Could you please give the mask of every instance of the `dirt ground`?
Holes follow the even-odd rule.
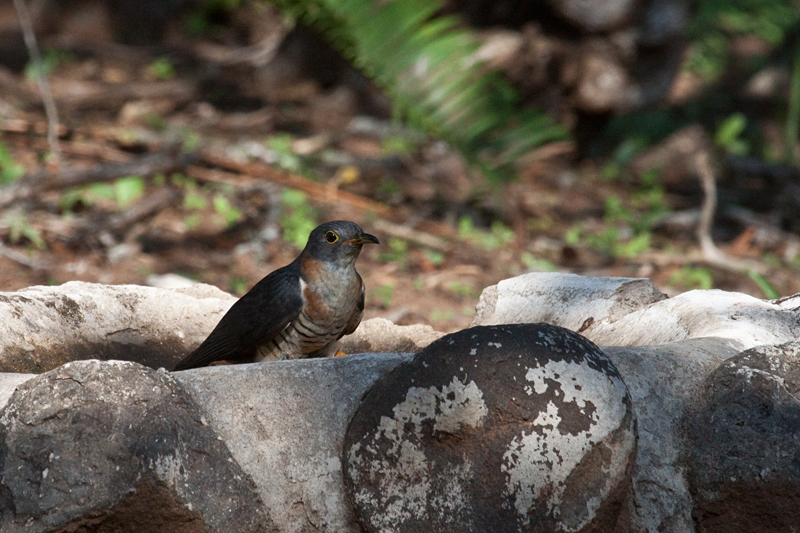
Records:
[[[115,284],[159,283],[161,274],[175,274],[241,295],[270,271],[291,261],[300,250],[290,236],[325,220],[352,219],[380,238],[382,245],[365,247],[357,266],[367,285],[366,318],[386,317],[400,324],[425,323],[445,332],[469,326],[482,288],[529,271],[555,270],[593,276],[650,277],[667,295],[707,286],[765,297],[764,279],[782,296],[797,292],[797,238],[777,228],[719,217],[712,233],[718,246],[736,260],[751,261],[761,278],[736,265],[710,262],[701,253],[696,236],[697,212],[704,198],[695,176],[688,192],[642,185],[637,177],[607,179],[607,159],[588,159],[571,142],[549,145],[522,163],[519,181],[491,186],[468,169],[460,156],[444,144],[403,129],[389,118],[387,100],[353,71],[326,81],[282,61],[269,70],[210,61],[209,56],[226,50],[198,39],[184,39],[162,47],[85,44],[58,58],[49,79],[59,113],[61,159],[54,162],[46,136],[47,120],[35,80],[21,71],[0,67],[0,142],[26,175],[4,189],[19,192],[19,183],[34,183],[34,194],[22,194],[0,204],[0,291],[10,291],[36,284],[59,284],[75,280]],[[656,191],[666,222],[647,226],[648,245],[629,253],[615,243],[632,243],[636,223],[623,216],[609,217],[609,198],[640,218],[655,208],[641,198]],[[120,174],[115,165],[142,162],[153,153],[163,158],[161,167],[149,160],[144,171]],[[90,186],[85,170],[95,166],[102,186]],[[119,184],[116,179],[127,175],[143,177]],[[42,170],[55,171],[55,178],[36,174]],[[78,170],[71,182],[68,170]]]

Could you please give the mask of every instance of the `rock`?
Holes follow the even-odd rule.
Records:
[[[696,172],[696,157],[702,153],[710,153],[712,144],[706,131],[699,125],[691,125],[683,128],[672,134],[656,145],[645,150],[640,154],[633,158],[630,164],[631,169],[638,177],[654,169],[658,170],[659,183],[673,191],[697,194],[702,189]]]
[[[592,278],[560,273],[534,273],[502,281],[498,285],[485,289],[480,299],[473,325],[508,323],[545,322],[575,330],[599,345],[645,346],[666,344],[692,338],[719,337],[738,342],[740,350],[763,344],[779,344],[800,337],[800,325],[796,312],[788,310],[777,303],[761,300],[745,294],[714,290],[691,291],[668,299],[657,290],[650,280],[625,278]]]
[[[387,354],[368,354],[324,359],[311,359],[253,364],[209,367],[174,373],[175,378],[183,384],[198,404],[202,405],[209,425],[223,438],[233,457],[253,480],[271,518],[280,532],[323,531],[333,533],[360,532],[345,496],[340,459],[346,427],[365,393],[377,379],[399,364],[410,359],[409,355]]]
[[[434,330],[430,325],[421,325],[399,326],[384,318],[376,318],[362,322],[353,334],[343,337],[339,344],[339,348],[347,354],[364,353],[413,353],[420,350],[445,334]]]
[[[541,323],[473,328],[445,336],[378,381],[366,395],[346,432],[342,459],[347,492],[366,531],[613,531],[629,485],[636,445],[634,418],[628,390],[610,360],[594,344],[567,330]]]
[[[707,379],[696,410],[686,420],[687,449],[686,460],[690,490],[695,504],[693,516],[698,532],[758,531],[763,532],[780,532],[795,531],[800,521],[800,463],[797,458],[800,447],[800,342],[792,342],[777,346],[763,346],[748,350],[724,362]]]
[[[637,2],[633,0],[548,0],[549,4],[562,16],[571,22],[590,32],[595,32],[610,29],[623,23],[633,15],[633,11],[637,6]]]
[[[687,466],[682,457],[684,447],[680,438],[681,419],[701,400],[703,380],[725,360],[755,346],[780,344],[796,339],[800,333],[800,296],[765,302],[744,294],[719,291],[691,291],[666,300],[649,281],[618,278],[590,278],[566,274],[536,273],[505,280],[483,291],[474,324],[544,321],[576,330],[600,345],[617,367],[629,390],[637,416],[639,432],[638,452],[633,474],[633,487],[627,507],[632,531],[681,533],[693,530],[693,502],[686,476]]]
[[[684,413],[695,404],[702,393],[702,382],[722,361],[739,353],[739,342],[718,338],[702,338],[686,340],[660,346],[602,347],[619,371],[629,390],[636,415],[639,435],[636,461],[633,472],[633,485],[627,509],[632,531],[641,532],[683,533],[693,531],[692,514],[692,499],[685,476],[686,466],[682,459],[681,424]]]
[[[481,294],[472,325],[486,325],[534,322],[544,322],[581,332],[591,327],[594,331],[602,324],[614,322],[626,315],[666,298],[649,279],[596,277],[588,277],[564,273],[530,273],[504,280],[494,286],[487,287]]]
[[[206,424],[197,405],[172,377],[126,361],[85,361],[67,364],[21,383],[0,414],[0,480],[0,528],[3,532],[88,531],[160,531],[193,532],[263,531],[274,529],[262,508],[251,481],[231,457],[225,445]]]
[[[41,373],[70,361],[86,359],[106,359],[134,360],[152,368],[171,367],[204,339],[235,300],[232,296],[208,285],[198,285],[186,289],[168,290],[132,285],[113,286],[80,282],[71,282],[55,287],[36,286],[13,292],[0,293],[0,372]]]
[[[6,403],[18,386],[34,376],[30,374],[0,373],[0,408],[2,408]]]

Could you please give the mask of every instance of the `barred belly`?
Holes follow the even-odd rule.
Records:
[[[312,322],[305,313],[301,313],[296,320],[285,327],[275,338],[259,347],[255,358],[256,362],[327,356],[326,349],[338,339],[348,320],[333,324],[333,327],[326,328]]]

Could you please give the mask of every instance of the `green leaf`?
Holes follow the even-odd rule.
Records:
[[[113,188],[113,194],[119,207],[124,208],[143,195],[145,185],[143,177],[133,176],[131,177],[121,178],[114,183]]]
[[[719,147],[728,151],[739,150],[741,142],[739,138],[747,126],[747,120],[743,113],[734,113],[725,120],[718,128],[715,137],[715,142]]]
[[[22,166],[15,163],[8,149],[5,144],[0,143],[0,185],[6,185],[15,181],[24,174],[25,170]]]
[[[436,15],[444,6],[443,0],[395,0],[385,1],[351,0],[273,0],[288,16],[299,17],[326,36],[328,40],[389,95],[393,103],[393,115],[430,134],[443,139],[461,152],[467,162],[492,180],[507,179],[513,175],[513,165],[518,158],[544,143],[568,137],[566,129],[553,123],[549,117],[533,109],[520,108],[518,95],[509,82],[496,72],[487,72],[485,65],[474,58],[479,46],[477,38],[453,17]]]
[[[770,282],[765,276],[753,270],[748,270],[747,274],[758,286],[764,294],[766,299],[775,299],[780,297],[780,293]]]
[[[226,226],[230,227],[242,218],[242,213],[231,204],[227,197],[221,194],[216,194],[213,199],[213,206],[216,212],[223,217]]]

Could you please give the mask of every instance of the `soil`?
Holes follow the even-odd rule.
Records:
[[[745,271],[705,260],[697,245],[696,222],[656,224],[648,231],[649,245],[631,255],[585,236],[618,231],[612,241],[631,242],[631,221],[609,219],[609,198],[642,215],[641,192],[651,191],[634,172],[608,180],[606,159],[587,159],[572,142],[547,145],[520,164],[520,179],[510,184],[490,184],[467,167],[460,155],[443,143],[406,130],[390,119],[388,99],[339,58],[332,56],[330,69],[311,69],[297,58],[296,50],[316,46],[311,38],[291,34],[269,66],[216,59],[220,54],[235,57],[236,46],[181,34],[157,46],[136,46],[87,41],[61,57],[48,77],[59,113],[61,158],[54,161],[46,135],[47,119],[36,83],[22,71],[0,67],[0,142],[26,174],[20,183],[35,183],[36,172],[110,166],[160,152],[176,158],[182,146],[197,150],[198,158],[163,175],[143,174],[144,189],[127,200],[123,189],[64,187],[46,176],[54,185],[6,206],[0,218],[0,290],[9,291],[36,284],[59,284],[74,280],[114,284],[156,284],[158,275],[174,273],[240,295],[270,271],[290,262],[300,250],[288,237],[292,229],[334,219],[352,219],[380,238],[382,245],[365,247],[357,266],[367,285],[366,319],[384,316],[400,324],[426,323],[443,332],[469,327],[482,289],[509,277],[536,270],[555,270],[593,276],[649,277],[668,295],[707,285],[764,297],[771,292]],[[729,256],[754,261],[779,295],[797,293],[797,238],[776,228],[718,217],[712,236]],[[691,214],[704,200],[696,177],[680,174],[672,188],[660,189],[667,212]],[[305,199],[285,195],[285,189],[304,190]]]

